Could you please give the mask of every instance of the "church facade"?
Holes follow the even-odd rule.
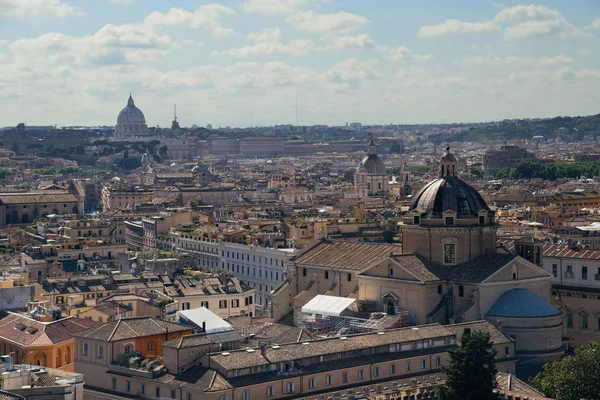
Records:
[[[286,281],[273,292],[272,303],[273,318],[278,319],[292,312],[296,318],[303,305],[319,294],[354,298],[370,306],[372,312],[391,314],[407,313],[409,323],[413,325],[437,322],[443,324],[487,320],[515,339],[518,356],[533,359],[532,363],[540,363],[557,358],[563,353],[562,340],[563,334],[562,313],[551,304],[550,274],[535,264],[515,254],[497,247],[495,216],[477,191],[456,176],[456,158],[448,150],[440,160],[438,177],[426,185],[414,196],[410,207],[400,224],[403,245],[337,242],[323,241],[308,249],[291,260]]]
[[[371,137],[369,142],[367,155],[362,159],[357,168],[355,175],[355,189],[359,192],[361,196],[384,196],[389,194],[389,177],[385,165],[377,154],[376,145],[372,137]]]

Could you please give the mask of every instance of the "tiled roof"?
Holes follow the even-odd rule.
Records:
[[[391,253],[398,254],[402,253],[402,247],[399,245],[336,241],[327,242],[323,241],[308,249],[293,259],[296,264],[358,270],[362,269],[369,265],[375,264],[380,262],[387,258]]]
[[[268,339],[272,343],[278,344],[300,342],[310,340],[311,336],[308,332],[301,328],[296,327],[273,322],[270,320],[266,321],[246,316],[236,316],[226,319],[234,328],[234,329],[246,336],[254,335],[262,339]]]
[[[35,203],[47,204],[56,203],[64,203],[77,202],[76,198],[73,194],[61,192],[61,193],[50,192],[46,193],[42,192],[27,192],[25,193],[6,193],[0,194],[0,204],[20,204],[24,203],[28,204]]]
[[[458,345],[460,345],[461,341],[464,331],[467,327],[473,331],[479,331],[486,332],[490,334],[490,339],[493,344],[499,344],[510,343],[515,341],[503,333],[497,328],[493,325],[487,321],[483,321],[478,321],[447,325],[445,327],[456,335],[456,340]]]
[[[135,317],[116,320],[97,327],[79,332],[73,336],[109,342],[129,339],[139,337],[144,337],[162,334],[169,332],[184,332],[192,329],[190,327],[149,317]]]
[[[265,349],[266,357],[262,355],[260,349],[253,349],[249,352],[248,349],[232,351],[227,353],[218,353],[211,356],[212,360],[226,369],[230,370],[263,365],[319,356],[380,346],[395,343],[400,343],[437,338],[454,335],[443,326],[438,324],[430,324],[417,327],[403,328],[392,330],[388,330],[383,333],[372,333],[349,335],[344,339],[338,338],[330,338],[314,340],[308,342],[283,344],[275,348],[272,346]]]
[[[550,258],[554,257],[559,258],[585,259],[594,260],[600,260],[600,250],[592,250],[574,249],[565,244],[541,243],[543,258]],[[504,247],[510,251],[515,251],[515,240],[511,239],[502,239],[498,240],[498,244]]]
[[[71,317],[66,318],[56,321],[44,323],[15,313],[3,313],[0,316],[0,338],[16,344],[21,347],[40,346],[45,346],[63,342],[71,338],[71,334],[98,325],[98,322]],[[16,324],[21,324],[22,330],[16,328]]]

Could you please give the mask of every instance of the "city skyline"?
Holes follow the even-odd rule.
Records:
[[[470,122],[515,118],[597,114],[594,99],[600,87],[598,40],[600,33],[600,5],[593,1],[581,1],[575,10],[556,0],[535,3],[458,1],[448,2],[348,2],[320,0],[177,1],[104,0],[93,2],[78,0],[0,0],[0,127],[25,122],[34,125],[112,125],[131,91],[149,126],[168,126],[173,117],[173,104],[178,104],[178,118],[182,125],[246,126],[296,123],[296,95],[298,99],[298,124],[303,125],[323,124],[336,125],[356,121],[368,124]]]

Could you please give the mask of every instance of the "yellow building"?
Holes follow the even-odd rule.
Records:
[[[30,364],[73,371],[74,349],[74,340],[71,334],[86,329],[97,326],[97,322],[70,317],[56,320],[50,315],[42,314],[35,319],[13,312],[3,312],[0,321],[0,354],[12,354],[15,364]]]

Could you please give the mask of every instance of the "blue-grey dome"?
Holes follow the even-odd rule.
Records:
[[[510,318],[538,318],[558,316],[562,313],[551,304],[538,295],[526,289],[520,288],[513,288],[503,293],[496,301],[487,313],[487,316]]]
[[[127,106],[121,110],[118,116],[117,124],[146,124],[144,115],[140,109],[135,106],[133,99],[130,94]]]

